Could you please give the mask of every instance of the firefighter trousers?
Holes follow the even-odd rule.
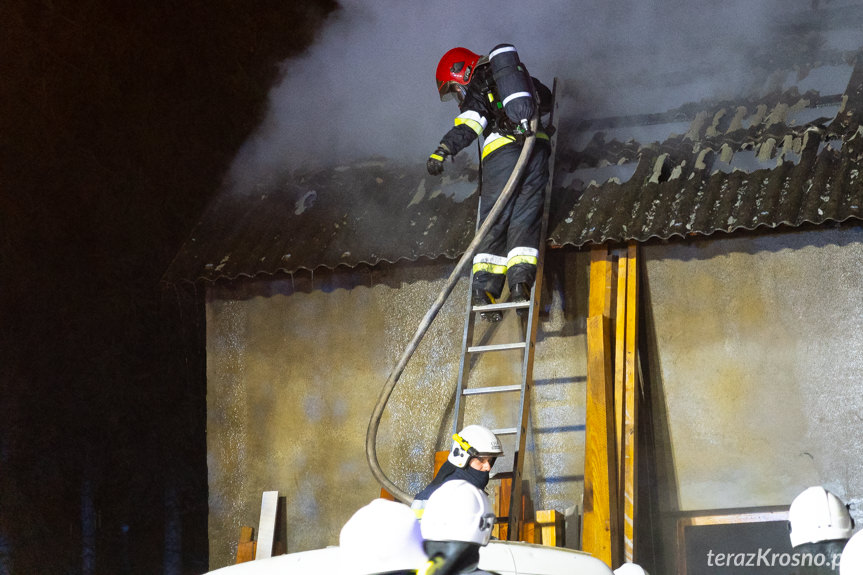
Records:
[[[511,289],[518,283],[525,283],[532,286],[536,276],[538,250],[544,201],[544,193],[549,177],[548,161],[550,153],[550,144],[545,140],[537,139],[515,191],[484,239],[479,244],[477,253],[473,261],[474,289],[487,291],[495,299],[499,298],[507,280]],[[486,156],[482,163],[482,184],[480,206],[480,219],[482,223],[494,205],[512,173],[521,153],[522,147],[514,143],[503,146]]]

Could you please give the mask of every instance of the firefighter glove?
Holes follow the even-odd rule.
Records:
[[[439,175],[444,171],[444,160],[450,155],[448,150],[441,144],[429,157],[426,166],[429,174],[434,176]]]

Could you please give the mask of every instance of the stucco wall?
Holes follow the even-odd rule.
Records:
[[[207,306],[209,521],[211,569],[233,562],[240,525],[257,526],[262,490],[277,490],[286,498],[288,551],[299,551],[337,543],[339,529],[352,513],[380,493],[365,460],[365,437],[370,415],[388,375],[450,273],[453,262],[420,262],[392,265],[245,282],[209,289]],[[581,502],[584,441],[584,306],[574,294],[584,294],[588,260],[581,254],[561,252],[548,258],[545,304],[538,337],[526,474],[536,508],[565,510]],[[466,281],[459,283],[398,383],[384,414],[378,437],[378,457],[388,476],[410,493],[418,492],[431,478],[433,451],[448,448],[467,293]],[[483,355],[471,373],[477,376],[471,386],[518,383],[522,357],[517,351]],[[475,397],[467,405],[465,422],[497,427],[513,427],[517,397],[490,401]],[[478,338],[492,344],[519,338],[514,317]]]
[[[664,533],[642,533],[642,542],[654,537],[658,562],[673,556],[673,522],[680,511],[786,505],[808,485],[823,484],[850,504],[859,521],[863,485],[863,383],[863,229],[847,225],[842,228],[680,241],[643,246],[644,348],[654,447],[641,453],[652,462],[655,508]],[[369,416],[391,368],[448,276],[452,262],[409,263],[240,283],[210,289],[207,310],[208,380],[208,430],[211,568],[233,562],[239,525],[257,525],[261,491],[277,490],[286,497],[289,552],[335,543],[343,521],[380,491],[365,463],[364,440]],[[573,250],[554,250],[549,255],[535,374],[527,473],[537,508],[566,509],[581,503],[584,440],[585,344],[588,256]],[[441,313],[396,388],[381,425],[378,446],[380,460],[389,477],[413,493],[430,480],[432,451],[447,447],[466,297],[464,281]],[[480,360],[476,385],[511,382],[519,359],[487,355]],[[502,405],[467,410],[467,421],[509,427]],[[501,325],[490,342],[513,337],[514,326]]]
[[[653,408],[659,475],[658,493],[665,522],[665,554],[672,556],[675,512],[684,511],[788,505],[805,487],[822,484],[849,504],[860,523],[863,497],[863,269],[863,232],[859,226],[743,237],[721,237],[645,247],[648,331]]]

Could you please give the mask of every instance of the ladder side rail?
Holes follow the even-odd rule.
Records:
[[[472,289],[474,278],[474,270],[472,265],[468,280],[467,305],[460,358],[454,409],[452,434],[457,434],[464,426],[464,404],[466,400],[464,391],[467,387],[470,369],[471,353],[470,346],[473,340],[475,321],[475,316],[473,312]],[[476,216],[475,233],[479,233],[481,221],[482,185],[482,144],[478,138],[476,142],[477,146],[478,174],[478,198]]]
[[[559,131],[554,124],[558,102],[557,96],[558,86],[558,78],[553,80],[552,99],[553,103],[548,125],[555,127],[550,139],[549,170],[549,179],[546,186],[537,263],[536,277],[531,293],[531,304],[528,310],[526,347],[524,352],[522,370],[522,386],[519,404],[519,418],[516,437],[516,451],[513,458],[512,482],[508,520],[509,524],[507,538],[512,541],[519,540],[522,509],[522,475],[531,395],[533,384],[533,373],[536,335],[538,330],[539,311],[547,238],[546,240],[553,185],[554,167],[557,145],[557,135]]]
[[[465,401],[464,392],[467,387],[470,367],[471,355],[469,347],[473,339],[474,328],[475,324],[475,315],[472,311],[471,291],[470,286],[472,286],[474,274],[472,270],[469,277],[466,317],[463,333],[462,344],[455,400],[453,423],[453,434],[458,433],[459,430],[463,428],[464,420],[464,403]]]
[[[395,386],[414,352],[466,268],[478,249],[479,242],[484,238],[503,210],[513,193],[534,147],[539,120],[537,112],[532,119],[530,125],[532,133],[526,140],[518,160],[503,190],[476,235],[467,248],[438,296],[422,320],[416,332],[394,367],[380,393],[368,425],[366,437],[366,458],[373,475],[381,485],[385,489],[401,502],[410,504],[412,496],[400,488],[387,477],[380,465],[377,455],[376,437],[383,411]]]

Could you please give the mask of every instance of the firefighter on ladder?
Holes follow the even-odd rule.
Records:
[[[438,64],[436,78],[441,101],[457,98],[460,113],[455,119],[455,126],[447,132],[427,161],[427,170],[432,176],[443,173],[445,158],[454,156],[482,135],[480,221],[484,221],[506,184],[519,158],[524,140],[529,133],[529,122],[538,104],[540,115],[550,112],[552,95],[548,87],[529,75],[512,44],[500,44],[486,58],[460,47],[447,51]],[[536,276],[545,188],[549,178],[548,161],[550,154],[549,138],[540,124],[532,154],[528,160],[517,189],[478,249],[473,261],[474,283],[471,296],[473,305],[493,304],[501,295],[505,282],[509,285],[510,301],[527,301]],[[481,313],[486,321],[499,321],[502,317],[499,311]]]

